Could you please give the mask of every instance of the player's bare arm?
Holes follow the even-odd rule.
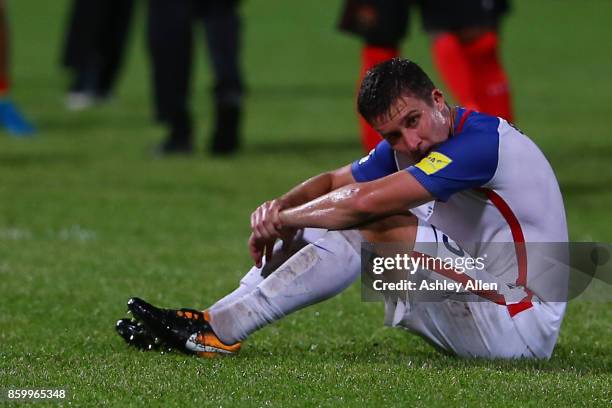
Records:
[[[331,229],[344,229],[356,226],[370,220],[386,216],[404,213],[409,209],[432,200],[432,196],[412,175],[405,171],[401,171],[371,182],[349,184],[302,205],[279,212],[280,225],[285,228],[298,228],[311,227]]]
[[[285,194],[278,198],[264,203],[257,208],[251,215],[251,225],[252,233],[249,239],[249,251],[256,264],[260,266],[264,252],[268,259],[271,255],[273,246],[277,238],[290,239],[295,232],[295,228],[283,228],[279,215],[280,211],[302,205],[344,186],[355,182],[351,172],[350,164],[335,170],[319,174],[297,185]]]

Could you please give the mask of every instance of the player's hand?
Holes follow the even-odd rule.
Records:
[[[249,239],[248,243],[249,251],[250,255],[254,262],[257,268],[261,268],[263,264],[263,258],[265,254],[266,259],[266,263],[272,256],[273,250],[276,238],[267,240],[265,239],[260,239],[256,238],[254,233],[252,233]]]
[[[284,204],[281,199],[276,199],[271,201],[268,201],[259,206],[251,215],[251,229],[254,237],[257,241],[264,242],[277,239],[281,237],[282,228],[282,224],[280,220],[279,213],[284,207]]]
[[[259,268],[261,268],[263,264],[263,256],[265,255],[267,263],[272,258],[274,246],[276,242],[276,238],[268,241],[264,240],[258,240],[252,232],[248,242],[249,253],[255,264]],[[282,230],[280,239],[283,241],[283,249],[289,248],[298,230],[293,228],[287,228]]]
[[[249,252],[257,267],[261,267],[263,256],[268,260],[272,257],[274,245],[279,238],[286,244],[290,243],[293,239],[298,229],[290,228],[284,228],[280,219],[279,213],[289,205],[281,199],[276,199],[264,203],[257,208],[251,215],[251,225],[252,233],[249,239]]]

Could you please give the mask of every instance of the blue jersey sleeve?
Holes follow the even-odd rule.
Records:
[[[453,194],[457,192],[482,186],[492,179],[497,169],[499,152],[499,135],[498,131],[499,119],[490,116],[474,113],[475,118],[470,118],[470,125],[465,127],[464,131],[457,135],[453,136],[438,146],[417,164],[406,169],[411,174],[436,198],[445,201]]]
[[[394,153],[389,143],[383,140],[366,156],[352,163],[351,169],[354,179],[358,182],[363,182],[370,181],[381,178],[398,171]]]

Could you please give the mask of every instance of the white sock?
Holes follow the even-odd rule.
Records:
[[[289,247],[283,247],[283,243],[279,241],[275,246],[270,263],[265,258],[265,256],[262,268],[252,267],[241,280],[239,286],[233,291],[215,303],[208,309],[217,308],[227,305],[242,297],[248,293],[254,290],[256,286],[300,249],[322,237],[328,231],[324,229],[306,228],[298,232]]]
[[[243,340],[252,332],[283,317],[288,314],[310,305],[334,296],[349,286],[360,275],[360,256],[359,247],[362,236],[356,231],[327,231],[321,238],[302,248],[266,278],[259,282],[253,290],[232,301],[213,305],[209,310],[213,329],[222,342],[230,344]]]

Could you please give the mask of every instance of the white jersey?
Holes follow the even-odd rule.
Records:
[[[550,273],[550,259],[554,257],[557,264],[566,265],[563,255],[558,253],[559,245],[531,245],[531,243],[565,243],[568,239],[565,211],[557,180],[549,163],[537,146],[529,138],[503,119],[458,108],[454,135],[436,147],[420,163],[412,164],[393,152],[389,144],[383,140],[369,155],[353,164],[353,175],[357,181],[370,181],[398,171],[409,171],[436,199],[432,212],[431,205],[419,208],[415,212],[421,219],[427,214],[427,221],[457,242],[474,258],[487,254],[486,270],[508,286],[524,289],[524,297],[506,305],[509,314],[522,337],[536,355],[550,355],[554,346],[566,306],[563,289],[567,287],[567,276],[560,267]],[[479,316],[479,324],[484,326],[496,324],[490,320],[499,318],[497,311],[494,316]]]

